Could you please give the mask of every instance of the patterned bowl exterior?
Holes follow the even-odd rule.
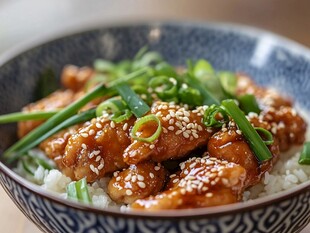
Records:
[[[211,24],[163,23],[150,23],[97,29],[86,31],[57,39],[30,49],[0,57],[0,114],[17,111],[25,104],[34,100],[34,94],[40,74],[50,68],[58,75],[65,64],[90,65],[94,59],[99,57],[113,60],[117,60],[132,57],[138,49],[147,44],[150,49],[159,51],[170,62],[175,65],[185,64],[186,59],[206,58],[218,69],[241,71],[251,75],[258,83],[275,87],[295,99],[298,105],[310,111],[310,52],[301,46],[269,33],[234,25]],[[44,232],[134,232],[170,232],[235,232],[298,232],[310,222],[310,181],[292,190],[250,202],[196,210],[174,211],[164,211],[156,213],[122,213],[116,210],[102,210],[85,206],[81,204],[65,201],[54,195],[41,190],[36,186],[18,176],[4,164],[0,163],[0,180],[3,187],[22,212]],[[16,125],[6,125],[0,127],[0,153],[16,140]]]

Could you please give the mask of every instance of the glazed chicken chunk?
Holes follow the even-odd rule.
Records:
[[[167,171],[161,164],[157,164],[151,161],[147,161],[134,165],[130,165],[130,167],[120,172],[119,171],[115,172],[113,177],[110,181],[108,187],[108,192],[112,200],[118,203],[124,203],[129,204],[133,202],[138,199],[145,198],[151,195],[156,195],[160,191],[161,191],[165,184]]]
[[[63,157],[63,162],[64,166],[71,169],[74,175],[73,179],[78,180],[86,177],[88,182],[93,182],[107,174],[123,168],[127,167],[123,160],[122,155],[127,146],[130,144],[130,140],[129,135],[130,129],[134,122],[134,117],[120,123],[116,123],[103,117],[95,118],[90,122],[90,124],[79,129],[77,133],[72,135],[68,140]]]
[[[202,122],[204,111],[204,106],[193,110],[188,110],[188,108],[177,105],[173,103],[157,102],[151,107],[151,113],[157,116],[160,120],[162,128],[162,131],[158,139],[151,143],[146,143],[132,139],[131,144],[126,149],[123,155],[125,162],[129,164],[136,164],[144,160],[150,159],[154,161],[159,162],[171,159],[175,159],[183,157],[193,150],[202,146],[206,145],[213,132],[211,128],[206,128]],[[140,137],[147,137],[153,134],[158,126],[151,121],[149,124],[145,124],[139,128]]]
[[[177,209],[194,208],[214,206],[232,203],[239,201],[244,187],[244,183],[246,176],[246,171],[242,166],[222,160],[207,156],[200,158],[194,157],[180,164],[181,170],[179,174],[174,174],[170,176],[171,178],[170,184],[168,185],[169,189],[154,196],[143,199],[136,200],[131,206],[134,209],[154,210],[163,209]]]
[[[279,146],[275,143],[269,146],[269,150],[271,151],[273,158],[262,163],[259,163],[254,153],[249,146],[242,133],[237,127],[235,123],[232,121],[226,126],[224,125],[221,130],[215,133],[210,139],[208,143],[208,151],[211,156],[219,159],[223,159],[240,165],[240,166],[244,167],[247,173],[245,182],[245,186],[248,187],[258,183],[261,179],[263,174],[267,171],[271,170],[279,155]],[[268,124],[261,123],[259,126],[268,126]]]

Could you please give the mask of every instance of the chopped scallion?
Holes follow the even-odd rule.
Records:
[[[310,142],[306,142],[303,146],[303,149],[300,155],[300,157],[298,163],[301,164],[306,165],[310,165]]]
[[[242,111],[241,111],[233,99],[229,99],[227,100],[222,101],[222,105],[229,114],[234,120],[237,125],[242,132],[250,147],[253,151],[258,160],[261,162],[268,160],[272,158],[272,155],[270,151],[263,141],[260,136],[246,118]]]
[[[150,143],[154,142],[160,135],[160,134],[162,130],[161,123],[157,116],[153,114],[149,115],[147,115],[137,120],[134,125],[131,132],[131,137],[136,140]],[[137,135],[137,133],[142,125],[143,125],[150,122],[153,121],[157,124],[157,128],[153,134],[151,136],[147,137],[141,137]]]
[[[67,194],[69,199],[80,201],[80,202],[88,204],[92,202],[89,193],[86,178],[84,178],[78,181],[74,181],[68,184],[67,189]]]
[[[223,124],[229,121],[229,118],[226,111],[222,108],[220,106],[214,105],[212,105],[208,108],[207,108],[204,114],[203,120],[204,124],[208,127],[215,127],[217,128],[222,127]]]
[[[256,130],[261,137],[263,141],[265,144],[266,145],[270,145],[274,143],[274,141],[272,133],[265,129],[260,127],[255,127],[254,129]]]
[[[118,85],[117,84],[116,89],[120,95],[126,103],[132,112],[137,118],[140,117],[144,116],[149,110],[150,112],[150,107],[131,89],[129,85],[125,83],[122,83]]]

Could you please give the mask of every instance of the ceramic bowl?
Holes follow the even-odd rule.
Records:
[[[0,57],[0,114],[17,111],[24,105],[34,100],[34,95],[40,74],[47,69],[52,69],[58,76],[64,64],[91,65],[93,60],[98,57],[114,60],[130,58],[135,54],[138,49],[146,45],[151,49],[158,51],[170,62],[175,65],[183,65],[188,58],[194,59],[203,58],[207,59],[218,69],[237,71],[242,71],[250,75],[261,85],[271,85],[293,97],[298,105],[310,111],[310,52],[301,46],[272,34],[254,29],[233,25],[185,23],[149,23],[123,26],[114,26],[72,33],[29,48],[16,49]],[[124,232],[128,233],[149,232],[207,232],[211,233],[220,232],[248,233],[257,232],[298,232],[310,222],[310,181],[288,191],[267,197],[248,202],[216,207],[189,210],[163,211],[154,213],[144,212],[125,213],[112,209],[99,209],[64,200],[51,193],[42,190],[37,186],[25,180],[16,174],[5,163],[0,163],[0,181],[5,190],[22,212],[44,232],[90,232]],[[1,153],[16,140],[16,128],[14,124],[1,126],[0,135],[0,149]]]

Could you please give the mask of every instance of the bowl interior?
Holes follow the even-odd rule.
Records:
[[[35,100],[38,81],[42,75],[52,70],[57,78],[65,64],[82,65],[91,65],[95,58],[103,58],[115,61],[132,57],[142,47],[146,45],[152,50],[158,51],[170,62],[175,65],[184,65],[187,59],[193,59],[206,58],[217,70],[231,70],[248,74],[260,84],[274,87],[288,96],[292,96],[297,104],[306,110],[310,110],[310,91],[310,53],[307,49],[272,34],[252,29],[231,25],[207,24],[160,23],[146,24],[112,27],[91,30],[52,40],[33,48],[23,48],[18,56],[11,55],[12,59],[0,59],[0,114],[18,111],[26,104]],[[16,140],[16,127],[14,123],[7,125],[0,125],[0,154]],[[303,187],[308,187],[309,183]]]

